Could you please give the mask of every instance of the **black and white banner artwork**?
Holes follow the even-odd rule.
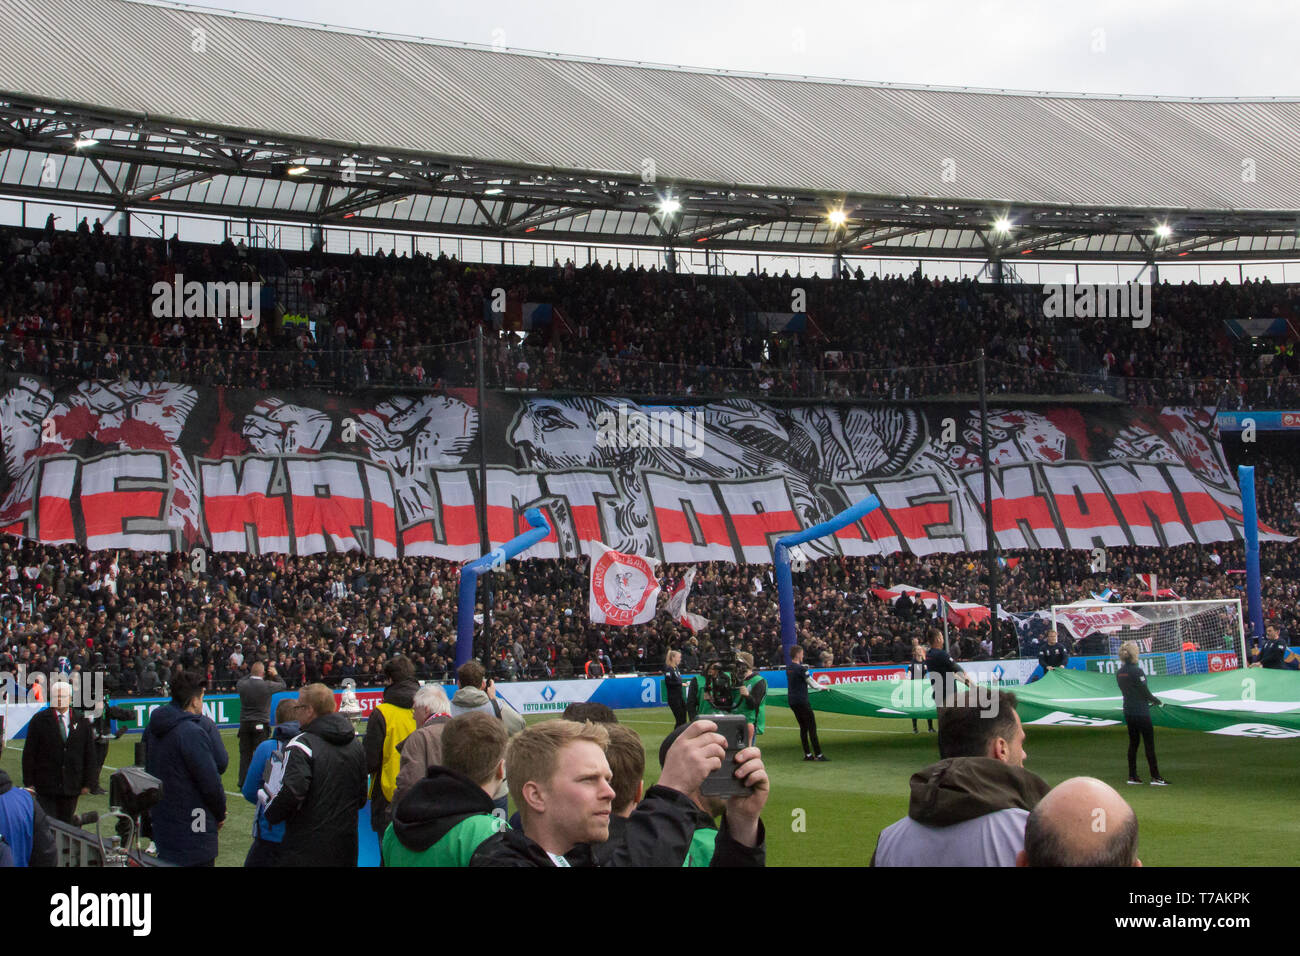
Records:
[[[0,531],[53,543],[77,543],[92,549],[191,550],[308,554],[354,550],[386,559],[419,554],[464,561],[481,554],[477,517],[480,426],[487,460],[488,529],[494,547],[522,532],[525,508],[541,507],[555,530],[528,555],[549,558],[590,554],[592,543],[665,561],[770,563],[776,538],[822,521],[872,493],[884,506],[833,537],[805,547],[814,554],[863,555],[979,551],[986,545],[978,413],[968,406],[785,405],[740,399],[695,406],[642,406],[612,397],[534,398],[493,392],[479,410],[472,394],[271,392],[143,382],[90,382],[54,387],[34,377],[10,375],[0,391],[3,467],[0,477]],[[1212,409],[1042,406],[990,410],[994,529],[1002,549],[1161,546],[1241,539],[1241,497],[1222,453]],[[1264,528],[1264,540],[1291,540]]]

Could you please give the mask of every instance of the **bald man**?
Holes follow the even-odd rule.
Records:
[[[1022,867],[1130,867],[1143,865],[1137,857],[1138,825],[1135,812],[1114,789],[1099,779],[1088,777],[1076,777],[1064,781],[1046,794],[1030,814],[1026,825],[1024,847],[1017,855],[1016,865]]]

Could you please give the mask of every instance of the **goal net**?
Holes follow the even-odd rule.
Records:
[[[1052,624],[1062,640],[1068,634],[1074,641],[1073,657],[1105,657],[1087,668],[1112,673],[1118,666],[1117,656],[1120,646],[1128,640],[1138,644],[1144,669],[1151,673],[1182,674],[1210,673],[1247,666],[1241,601],[1235,600],[1137,602],[1115,603],[1085,602],[1052,606]]]

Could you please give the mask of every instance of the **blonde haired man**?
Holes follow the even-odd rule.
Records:
[[[506,758],[506,773],[512,798],[519,809],[522,829],[498,833],[481,844],[471,860],[470,866],[597,866],[591,846],[608,841],[613,799],[612,774],[605,753],[610,736],[602,725],[560,720],[534,724],[511,741]],[[627,818],[622,845],[605,864],[613,866],[680,866],[694,833],[693,805],[687,794],[697,789],[710,772],[722,765],[726,743],[711,721],[703,720],[688,726],[667,754],[661,778]],[[736,756],[736,776],[753,788],[748,797],[734,798],[729,808],[730,833],[719,836],[718,855],[725,866],[732,860],[763,857],[764,839],[760,815],[770,788],[758,749],[748,748]]]

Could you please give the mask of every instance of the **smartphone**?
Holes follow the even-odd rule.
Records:
[[[744,796],[752,792],[752,788],[746,785],[733,775],[736,769],[736,754],[746,748],[747,728],[747,720],[743,715],[729,714],[709,715],[706,719],[713,721],[717,726],[717,732],[726,738],[726,753],[720,768],[709,774],[702,783],[700,793],[705,796],[721,797]]]

